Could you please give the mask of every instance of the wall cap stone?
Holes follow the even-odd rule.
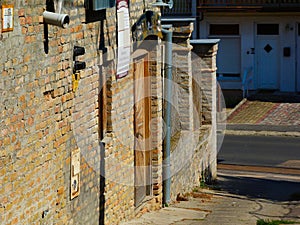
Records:
[[[171,18],[163,17],[165,18],[161,18],[162,23],[163,22],[174,23],[178,22],[189,23],[194,22],[197,20],[194,18],[179,18],[181,17],[175,18]]]
[[[193,45],[201,44],[202,45],[208,44],[212,45],[216,44],[220,42],[220,39],[192,39],[194,40],[190,40],[190,44]]]

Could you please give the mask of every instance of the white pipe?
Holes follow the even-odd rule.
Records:
[[[47,11],[44,11],[43,15],[44,23],[53,25],[58,26],[63,28],[67,28],[69,24],[70,20],[69,16],[66,14],[60,14]]]

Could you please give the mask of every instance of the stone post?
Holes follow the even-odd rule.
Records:
[[[180,129],[180,130],[191,131],[194,129],[193,123],[193,107],[192,84],[192,66],[191,53],[192,47],[189,42],[193,29],[193,23],[194,19],[178,19],[174,20],[170,19],[162,19],[162,22],[172,24],[173,36],[173,66],[173,80],[176,84],[173,91],[173,96],[172,103],[176,109],[180,121],[180,125],[173,115],[172,117],[172,124],[173,128],[172,131],[173,133]],[[174,112],[171,114],[174,115]]]
[[[195,55],[196,56],[192,59],[198,61],[193,65],[200,65],[193,69],[195,79],[200,81],[200,86],[202,94],[202,105],[201,109],[202,115],[202,125],[207,125],[211,126],[210,142],[209,143],[211,149],[208,158],[208,163],[204,172],[205,180],[208,182],[210,182],[216,178],[217,154],[217,132],[216,134],[217,127],[216,116],[217,112],[216,107],[217,96],[216,95],[217,91],[216,76],[216,57],[218,46],[219,39],[208,39],[206,40],[192,40],[191,43]]]

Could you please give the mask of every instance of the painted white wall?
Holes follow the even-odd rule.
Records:
[[[260,14],[248,16],[225,16],[204,14],[204,19],[200,24],[200,38],[209,38],[209,23],[231,23],[240,24],[241,56],[241,74],[243,74],[243,70],[246,68],[252,67],[253,82],[250,86],[250,89],[257,89],[257,79],[255,71],[256,69],[255,54],[251,54],[251,48],[255,48],[256,34],[256,23],[278,23],[280,27],[279,54],[280,69],[279,84],[280,91],[295,92],[297,85],[300,92],[300,37],[296,36],[297,29],[295,21],[300,21],[300,16],[290,15],[279,15],[275,16],[272,14],[260,16]],[[236,80],[229,81],[228,79],[224,81],[220,81],[221,87],[227,89],[241,89],[241,82]],[[283,57],[283,47],[291,47],[291,57]],[[296,42],[297,38],[299,43],[298,52],[298,57],[297,55]],[[296,60],[298,60],[298,73],[296,70]],[[287,24],[291,25],[289,29],[285,28]]]
[[[208,27],[208,22],[205,18],[205,20],[200,21],[199,25],[200,33],[200,39],[206,39],[208,36],[208,30],[207,25]]]
[[[256,89],[257,83],[256,79],[254,75],[255,67],[254,61],[255,57],[252,50],[254,47],[254,52],[255,54],[255,44],[254,37],[253,33],[255,32],[254,27],[254,25],[252,21],[248,19],[243,19],[245,20],[241,20],[240,24],[241,40],[241,66],[242,72],[243,74],[245,69],[251,68],[251,71],[248,76],[252,77],[252,81],[249,85],[249,89],[254,90],[252,89]],[[242,78],[243,80],[243,75]]]
[[[295,90],[296,84],[296,50],[296,45],[295,41],[296,31],[295,23],[290,19],[286,19],[281,21],[280,26],[280,62],[281,66],[280,81],[280,91],[289,92],[293,92],[297,90]],[[289,57],[284,57],[283,55],[283,51],[284,47],[289,47],[291,50],[291,56]],[[289,25],[289,29],[288,30],[287,25]]]

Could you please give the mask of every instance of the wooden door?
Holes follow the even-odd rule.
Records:
[[[145,197],[149,194],[149,188],[151,172],[150,171],[151,160],[150,159],[151,155],[150,150],[149,134],[150,108],[150,87],[148,65],[147,55],[135,60],[134,65],[134,99],[135,103],[134,108],[134,121],[135,143],[134,155],[135,159],[135,206],[140,205]]]

